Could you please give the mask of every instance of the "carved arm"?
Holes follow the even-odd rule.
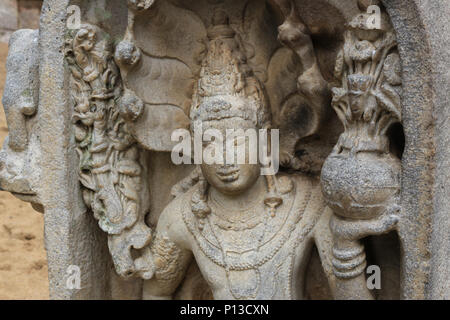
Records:
[[[330,222],[330,226],[333,235],[334,245],[332,251],[332,262],[334,275],[336,276],[336,285],[335,298],[340,299],[353,299],[370,300],[374,298],[367,286],[365,275],[366,264],[366,256],[364,247],[360,240],[365,237],[371,235],[381,235],[395,228],[399,218],[394,214],[386,214],[373,221],[356,221],[346,220],[335,215],[333,215]],[[392,209],[397,211],[397,208]]]

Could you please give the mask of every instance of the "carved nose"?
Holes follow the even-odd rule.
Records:
[[[36,112],[36,107],[34,102],[32,101],[24,101],[20,106],[20,110],[23,115],[28,116],[33,116]]]

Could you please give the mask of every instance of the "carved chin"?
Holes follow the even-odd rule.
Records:
[[[240,194],[251,187],[252,183],[246,179],[244,179],[242,175],[239,173],[236,174],[228,177],[221,177],[217,176],[217,180],[219,180],[219,183],[216,183],[215,186],[219,191],[225,194],[232,195]]]

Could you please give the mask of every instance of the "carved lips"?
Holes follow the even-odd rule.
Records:
[[[221,181],[226,182],[233,182],[239,179],[240,174],[240,170],[236,168],[221,168],[216,171],[217,175]]]

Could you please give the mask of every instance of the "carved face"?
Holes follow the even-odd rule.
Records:
[[[37,119],[36,115],[38,103],[38,71],[39,67],[38,52],[38,30],[20,30],[13,34],[10,43],[7,64],[7,75],[3,98],[3,102],[9,130],[9,134],[0,153],[0,188],[13,194],[22,200],[36,204],[39,203],[35,186],[39,180],[38,165],[40,151],[39,138],[35,128],[37,124]]]
[[[209,183],[211,185],[220,192],[229,195],[239,194],[252,187],[261,174],[261,168],[259,164],[254,164],[250,162],[250,153],[257,153],[258,139],[255,133],[256,140],[251,147],[250,138],[238,135],[238,138],[232,137],[226,137],[226,129],[243,130],[252,129],[256,133],[258,132],[254,125],[246,121],[234,118],[215,122],[212,126],[207,124],[205,130],[210,129],[217,129],[222,135],[224,140],[223,147],[223,164],[206,164],[205,158],[201,167],[204,176]],[[226,163],[227,155],[227,145],[235,148],[229,152],[234,155],[234,160],[230,163]],[[204,152],[209,153],[209,148],[214,148],[214,142],[204,143]]]
[[[202,172],[209,184],[222,193],[229,195],[233,195],[241,193],[250,188],[257,180],[261,173],[259,165],[251,164],[229,165],[210,165],[202,164],[201,166]]]

